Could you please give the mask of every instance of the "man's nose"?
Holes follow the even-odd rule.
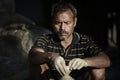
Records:
[[[63,30],[65,29],[65,24],[63,23],[61,23],[60,29]]]

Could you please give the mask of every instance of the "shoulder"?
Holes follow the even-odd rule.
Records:
[[[75,36],[76,34],[77,36],[78,37],[80,42],[86,42],[91,40],[93,39],[89,36],[85,34],[82,34],[75,32]]]
[[[51,41],[52,39],[52,34],[43,34],[39,35],[40,36],[36,39],[35,43],[38,42],[47,43]]]
[[[49,34],[43,34],[39,35],[39,36],[34,43],[34,47],[41,47],[44,48],[42,47],[49,45],[47,44],[51,44],[52,39],[51,36],[53,35]]]

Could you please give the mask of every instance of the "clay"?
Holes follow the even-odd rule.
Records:
[[[59,80],[74,80],[70,75],[66,75],[64,76]]]
[[[70,71],[68,66],[66,66],[68,70],[67,74],[65,76],[61,76],[63,77],[59,80],[75,80],[69,75],[71,71]]]

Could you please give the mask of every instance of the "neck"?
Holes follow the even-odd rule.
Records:
[[[61,41],[61,45],[66,49],[72,42],[73,36],[72,34],[69,38],[63,41]]]

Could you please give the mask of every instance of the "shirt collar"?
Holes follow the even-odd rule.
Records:
[[[71,44],[77,44],[80,40],[80,36],[77,32],[73,32],[73,39]]]

